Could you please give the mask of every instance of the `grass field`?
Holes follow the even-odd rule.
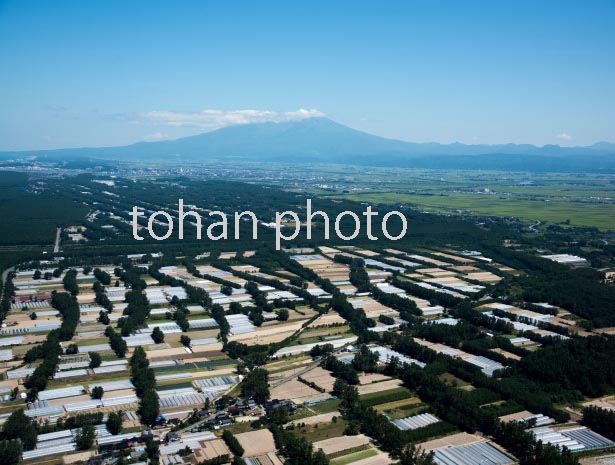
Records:
[[[330,412],[337,411],[339,406],[340,401],[337,399],[322,402],[309,406],[309,409],[313,410],[317,414],[329,413]]]
[[[337,458],[331,460],[331,465],[345,465],[359,461],[373,456],[378,455],[378,451],[372,448],[365,450],[356,452]]]
[[[334,399],[315,404],[310,406],[304,406],[306,405],[299,406],[295,414],[291,416],[291,420],[296,421],[309,417],[326,413],[334,412],[338,411],[340,401],[338,399]]]
[[[418,397],[412,397],[410,398],[400,400],[376,405],[374,408],[380,412],[384,413],[392,419],[404,418],[418,413],[427,407]]]
[[[367,172],[358,166],[314,166],[315,170],[335,179],[335,187],[309,186],[293,190],[308,192],[314,195],[390,205],[405,205],[428,211],[454,213],[461,211],[471,214],[521,218],[530,222],[563,223],[569,220],[572,226],[593,226],[603,229],[615,229],[615,222],[612,213],[615,208],[615,176],[608,174],[577,174],[480,171],[456,171],[438,170],[370,168]]]
[[[612,216],[615,206],[613,202],[603,202],[577,201],[558,199],[537,199],[533,200],[494,194],[469,194],[457,193],[434,195],[425,195],[394,193],[370,192],[336,195],[332,197],[358,201],[397,205],[404,205],[415,206],[427,211],[436,211],[455,212],[461,210],[467,210],[475,214],[522,218],[531,221],[540,221],[552,223],[561,223],[569,221],[571,226],[593,226],[603,229],[615,229],[615,221]]]
[[[296,429],[295,432],[303,437],[311,443],[326,439],[343,436],[347,423],[345,420],[340,419],[335,422],[315,424],[316,425],[309,425]]]
[[[405,399],[412,398],[414,394],[409,390],[403,387],[398,387],[400,388],[391,389],[384,391],[365,394],[360,396],[361,401],[368,406],[375,406],[381,404],[393,402],[398,401]]]

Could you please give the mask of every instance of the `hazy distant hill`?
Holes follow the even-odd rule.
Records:
[[[344,126],[326,118],[312,118],[299,121],[279,123],[262,123],[233,126],[189,137],[168,141],[146,142],[120,147],[66,149],[3,153],[2,158],[18,156],[36,156],[54,159],[73,159],[79,157],[113,159],[158,159],[181,158],[195,160],[227,157],[266,161],[289,162],[349,163],[363,165],[463,169],[488,169],[554,171],[615,171],[615,144],[602,142],[589,147],[562,147],[555,145],[542,146],[508,144],[502,145],[466,145],[457,143],[446,145],[435,143],[412,143],[379,137]]]

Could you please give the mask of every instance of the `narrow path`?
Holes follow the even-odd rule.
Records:
[[[61,228],[57,228],[56,235],[53,252],[54,254],[59,253],[60,249],[60,245],[59,247],[60,242]]]
[[[302,370],[283,379],[271,384],[270,387],[271,389],[277,387],[290,381],[304,374],[318,366],[318,362],[315,363],[308,366]]]

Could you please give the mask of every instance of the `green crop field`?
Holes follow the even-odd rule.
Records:
[[[530,223],[568,224],[572,226],[593,227],[615,230],[615,175],[543,173],[523,173],[400,169],[374,168],[367,171],[348,166],[339,167],[317,166],[316,171],[334,179],[329,185],[314,185],[291,189],[323,197],[389,205],[404,205],[424,211],[471,214],[518,218]]]

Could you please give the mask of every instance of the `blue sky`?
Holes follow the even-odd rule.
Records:
[[[236,122],[282,120],[322,114],[349,126],[383,136],[412,141],[586,145],[603,140],[615,141],[615,0],[606,1],[372,1],[178,1],[0,1],[0,150],[115,145],[189,135]]]

